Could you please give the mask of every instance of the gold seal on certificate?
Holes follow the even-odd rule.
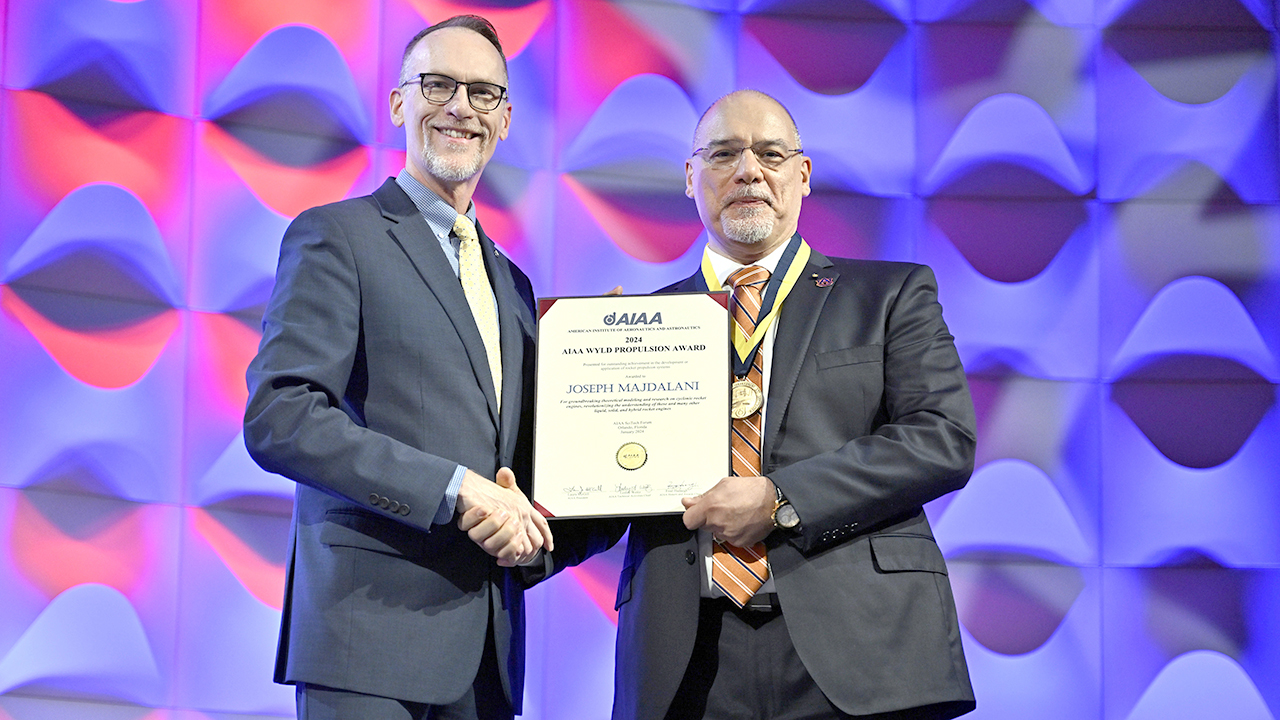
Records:
[[[763,401],[762,389],[749,379],[745,378],[739,378],[732,384],[731,395],[731,416],[735,419],[744,419],[755,413],[761,408]]]
[[[616,460],[619,466],[627,470],[636,470],[642,467],[647,460],[648,455],[644,446],[636,442],[628,442],[621,446],[616,454]]]

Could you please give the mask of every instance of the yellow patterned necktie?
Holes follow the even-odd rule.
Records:
[[[713,544],[712,561],[712,582],[739,607],[743,607],[768,579],[769,571],[764,542],[758,543],[749,548],[742,548],[716,539]],[[727,279],[733,289],[731,308],[734,321],[745,337],[751,337],[757,324],[762,302],[762,288],[771,276],[767,269],[753,265],[738,270]],[[762,415],[758,409],[748,417],[732,419],[732,474],[736,476],[759,476],[761,472]],[[763,388],[762,375],[763,361],[761,352],[756,352],[752,364],[746,377],[758,387]]]
[[[487,275],[475,226],[466,215],[459,215],[452,229],[460,240],[459,263],[461,284],[486,350],[496,396],[500,409],[502,381],[500,333],[492,288]]]

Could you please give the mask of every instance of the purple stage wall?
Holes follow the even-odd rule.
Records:
[[[0,94],[0,394],[13,402],[0,427],[0,720],[291,717],[292,690],[271,684],[292,484],[255,468],[239,436],[245,381],[284,226],[305,207],[367,192],[403,164],[403,141],[385,110],[404,42],[420,27],[458,12],[478,11],[495,21],[510,53],[514,128],[486,173],[477,201],[484,226],[533,279],[538,295],[649,291],[692,271],[702,244],[695,206],[683,195],[683,166],[697,114],[723,92],[750,86],[778,96],[797,116],[815,172],[800,231],[825,254],[928,262],[937,272],[946,315],[969,371],[980,423],[978,467],[968,487],[928,508],[949,562],[979,705],[973,719],[1274,720],[1280,713],[1280,364],[1280,190],[1275,9],[1269,0],[696,0],[681,2],[366,0],[1,0],[3,72]],[[611,696],[616,550],[530,593],[530,663],[526,717],[549,720],[606,718]]]

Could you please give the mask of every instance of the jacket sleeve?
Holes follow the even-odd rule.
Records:
[[[862,306],[870,317],[858,319],[864,323],[881,323],[879,363],[867,362],[856,372],[871,373],[863,384],[862,408],[853,393],[820,410],[805,406],[805,397],[792,397],[783,432],[825,436],[815,443],[826,447],[822,452],[798,455],[797,461],[773,468],[767,474],[796,508],[802,523],[800,534],[789,537],[801,550],[809,553],[871,530],[905,514],[917,512],[922,504],[965,485],[973,469],[976,437],[974,411],[964,371],[938,302],[936,282],[930,268],[918,265],[904,275],[899,286],[885,289],[882,309]],[[803,372],[810,374],[812,392],[837,396],[847,389],[825,385],[814,357],[808,357]],[[861,417],[833,417],[833,413],[866,414],[865,426]],[[866,390],[880,386],[880,397]],[[847,437],[834,435],[854,428]],[[858,350],[876,347],[871,343]]]
[[[365,427],[361,403],[369,382],[362,355],[362,277],[352,245],[354,232],[340,221],[340,215],[327,206],[306,211],[289,226],[282,243],[275,287],[263,319],[263,335],[259,350],[247,369],[249,398],[243,422],[247,451],[261,467],[407,524],[428,530],[457,464]]]

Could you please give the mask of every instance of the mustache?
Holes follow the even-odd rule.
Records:
[[[760,189],[756,189],[748,187],[734,193],[727,197],[724,202],[726,206],[740,200],[747,199],[755,199],[762,200],[772,208],[774,204],[774,199],[766,190]]]

